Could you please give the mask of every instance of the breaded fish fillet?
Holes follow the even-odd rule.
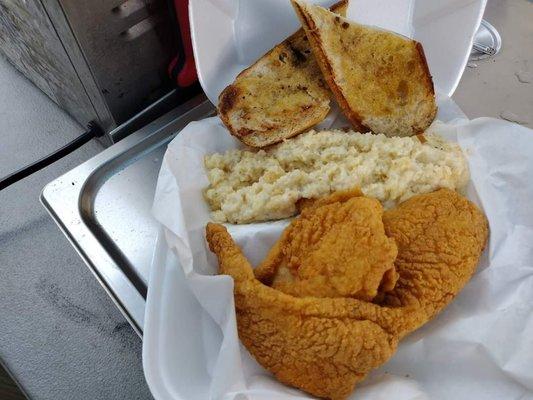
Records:
[[[383,208],[378,200],[365,197],[357,192],[342,192],[317,201],[313,207],[303,211],[299,218],[295,219],[283,233],[280,239],[271,250],[265,260],[255,269],[255,276],[261,281],[282,292],[300,297],[310,296],[319,297],[351,297],[372,302],[380,290],[385,292],[393,289],[398,276],[394,268],[397,250],[394,240],[386,236],[382,220]]]
[[[380,305],[352,298],[327,298],[291,296],[261,283],[255,276],[250,264],[222,225],[208,223],[206,233],[210,249],[218,256],[220,273],[233,276],[238,330],[241,341],[260,364],[274,374],[280,381],[320,397],[332,399],[344,399],[367,374],[387,361],[395,351],[400,339],[429,320],[444,308],[466,284],[474,272],[488,235],[487,221],[481,211],[465,198],[450,190],[441,190],[428,194],[415,196],[395,209],[385,212],[383,218],[386,233],[395,240],[398,246],[398,254],[395,264],[400,277],[394,290],[385,297]]]

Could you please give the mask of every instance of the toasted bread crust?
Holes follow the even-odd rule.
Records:
[[[427,86],[429,95],[433,98],[435,97],[435,93],[433,80],[429,68],[423,47],[421,43],[415,40],[415,46],[420,58],[421,64],[423,66],[425,73],[425,85]],[[435,107],[432,114],[429,116],[430,122],[426,125],[429,126],[436,116],[438,110],[436,106]],[[423,134],[426,128],[419,127],[414,134]]]
[[[304,30],[300,29],[268,52],[238,75],[235,81],[223,90],[219,97],[218,115],[231,134],[246,144],[253,147],[262,147],[270,145],[304,132],[324,119],[328,113],[331,93],[321,74],[310,48]],[[348,0],[343,0],[333,6],[331,10],[344,13]],[[263,71],[265,75],[264,87],[260,86]],[[283,106],[283,101],[287,98],[293,99]],[[294,71],[288,77],[286,71]],[[276,63],[281,66],[276,71]],[[279,63],[290,63],[283,66]]]
[[[421,43],[417,41],[415,41],[415,46],[420,58],[421,64],[426,72],[425,76],[426,80],[426,84],[428,87],[430,93],[434,95],[435,94],[434,89],[434,85],[427,61],[423,47]]]
[[[316,30],[316,26],[314,22],[301,7],[299,4],[293,1],[292,3],[309,39],[313,52],[325,79],[337,102],[343,113],[356,131],[366,132],[370,130],[369,128],[364,126],[360,117],[349,105],[346,99],[334,79],[334,75],[331,64],[321,46],[321,40]]]
[[[221,115],[224,115],[232,109],[235,104],[237,96],[239,95],[239,88],[233,85],[229,85],[231,86],[226,87],[219,97],[219,103],[218,110]]]

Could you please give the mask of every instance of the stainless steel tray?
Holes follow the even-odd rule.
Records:
[[[41,201],[61,229],[139,335],[142,335],[145,303],[150,265],[159,225],[151,215],[151,206],[159,169],[168,142],[188,123],[212,115],[214,108],[210,102],[200,96],[176,108],[50,183],[42,190]]]

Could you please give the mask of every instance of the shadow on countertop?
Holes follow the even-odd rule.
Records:
[[[26,398],[22,393],[16,384],[11,378],[7,372],[0,366],[0,398],[4,400],[25,400]]]

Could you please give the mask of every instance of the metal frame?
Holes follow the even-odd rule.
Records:
[[[122,255],[111,238],[102,231],[94,214],[94,200],[99,189],[109,178],[157,147],[164,146],[182,129],[190,122],[203,118],[213,113],[214,106],[202,95],[176,108],[87,161],[48,184],[43,190],[40,197],[41,202],[47,210],[81,257],[139,335],[142,336],[146,291],[144,282],[136,282],[132,273],[132,267]]]

